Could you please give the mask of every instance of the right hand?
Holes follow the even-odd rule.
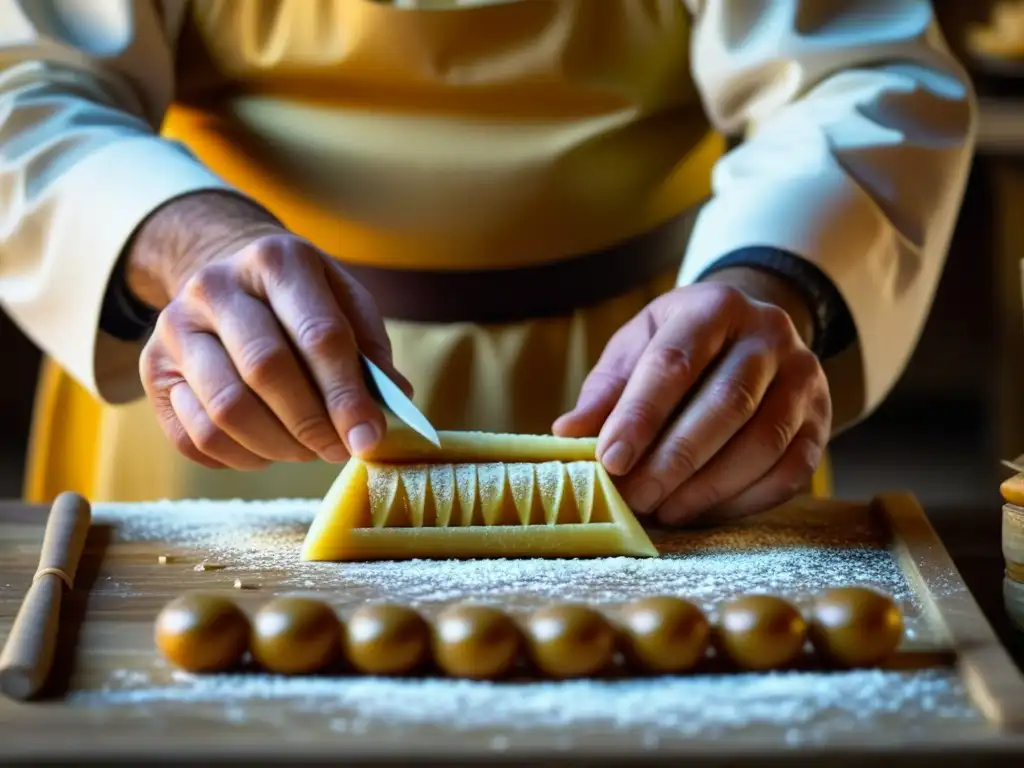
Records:
[[[411,395],[411,385],[393,367],[389,338],[371,296],[330,257],[284,230],[270,231],[203,262],[176,280],[139,362],[143,386],[167,437],[185,457],[210,468],[261,469],[275,461],[308,461],[316,457],[336,463],[374,448],[385,433],[385,417],[367,388],[358,354],[361,350]]]

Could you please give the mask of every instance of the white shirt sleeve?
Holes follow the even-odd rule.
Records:
[[[0,305],[44,352],[56,360],[82,385],[109,402],[124,402],[141,394],[138,371],[139,345],[121,342],[97,330],[109,276],[132,233],[152,211],[173,198],[196,191],[225,187],[183,147],[160,138],[156,132],[173,94],[173,39],[184,8],[182,1],[98,0],[86,3],[0,1]]]
[[[685,0],[694,18],[692,53],[694,75],[711,122],[724,133],[745,135],[745,141],[719,161],[713,172],[713,196],[697,220],[679,282],[690,284],[717,260],[744,246],[766,246],[781,249],[812,262],[833,281],[846,303],[858,333],[853,367],[848,356],[825,367],[834,390],[857,390],[856,402],[835,417],[838,424],[865,416],[883,400],[903,370],[917,342],[932,301],[962,199],[974,145],[976,104],[969,78],[950,53],[937,26],[929,0],[823,2],[819,0]]]

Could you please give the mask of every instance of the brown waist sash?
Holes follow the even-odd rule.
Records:
[[[511,323],[526,320],[570,315],[576,310],[598,304],[624,294],[679,267],[699,206],[695,207],[653,230],[602,250],[544,264],[514,269],[464,270],[408,270],[345,264],[346,270],[372,294],[382,315],[388,319],[434,323],[472,322],[479,324]]]

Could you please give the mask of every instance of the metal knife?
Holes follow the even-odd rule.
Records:
[[[404,392],[375,364],[367,356],[360,354],[366,374],[366,380],[372,394],[401,421],[436,446],[440,448],[440,441],[436,431],[427,419]]]

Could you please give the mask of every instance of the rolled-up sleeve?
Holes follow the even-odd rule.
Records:
[[[23,331],[85,387],[108,402],[123,402],[141,394],[138,373],[139,345],[117,340],[98,329],[107,282],[126,243],[144,219],[167,201],[194,191],[224,188],[224,184],[181,146],[158,137],[159,126],[174,91],[173,41],[184,3],[137,0],[103,0],[88,3],[0,0],[0,304]]]
[[[850,390],[849,376],[858,376],[856,401],[836,416],[837,426],[863,417],[883,400],[903,370],[919,338],[943,266],[968,175],[974,140],[977,107],[969,79],[947,48],[927,0],[821,2],[817,0],[685,0],[694,18],[692,53],[694,75],[711,122],[724,133],[744,136],[742,143],[720,160],[713,172],[713,196],[698,218],[680,276],[680,284],[692,283],[722,259],[745,248],[766,247],[794,255],[810,263],[833,283],[852,317],[856,339],[851,350],[859,363],[825,364],[834,388]]]

